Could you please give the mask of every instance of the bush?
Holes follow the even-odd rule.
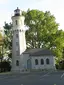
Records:
[[[4,61],[2,62],[0,62],[0,72],[6,72],[11,70],[11,67],[10,62]]]
[[[59,69],[59,64],[57,64],[55,65],[56,69]]]
[[[60,69],[64,70],[64,60],[61,60],[59,63],[59,67]]]

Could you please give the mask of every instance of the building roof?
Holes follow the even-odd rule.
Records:
[[[29,54],[31,56],[43,56],[47,55],[52,56],[50,55],[54,56],[53,52],[51,50],[47,49],[37,48],[33,48],[35,49],[30,49],[25,51],[23,54]]]

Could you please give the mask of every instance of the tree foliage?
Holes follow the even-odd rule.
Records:
[[[37,10],[28,10],[25,16],[25,22],[26,26],[30,27],[28,28],[30,29],[26,31],[26,35],[27,45],[28,48],[48,48],[54,51],[55,54],[59,59],[62,58],[64,45],[64,31],[60,30],[58,30],[59,25],[60,24],[56,23],[56,19],[55,19],[54,15],[53,15],[48,11],[44,12]]]
[[[58,29],[58,25],[55,21],[55,17],[53,15],[52,16],[50,12],[45,12],[45,13],[41,11],[37,10],[32,10],[27,12],[25,22],[28,27],[29,27],[29,29],[26,33],[27,40],[27,44],[28,44],[28,42],[31,47],[32,49],[32,47],[35,48],[46,47],[47,46],[48,47],[53,38],[52,36],[56,33]]]
[[[4,37],[4,42],[5,52],[6,50],[5,54],[10,58],[12,57],[11,50],[12,52],[12,33],[11,28],[12,30],[12,24],[11,23],[9,24],[5,22],[4,28],[4,32],[5,36],[4,34],[5,39]]]

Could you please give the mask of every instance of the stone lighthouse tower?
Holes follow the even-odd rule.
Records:
[[[23,61],[23,57],[22,53],[26,50],[26,43],[25,36],[24,23],[24,18],[25,20],[24,16],[22,16],[21,10],[17,7],[16,11],[15,9],[14,12],[14,16],[12,16],[12,21],[13,27],[12,28],[13,34],[12,47],[12,70],[13,72],[17,72],[18,70],[18,72],[22,70]]]

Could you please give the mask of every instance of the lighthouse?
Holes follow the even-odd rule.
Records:
[[[23,57],[22,53],[26,50],[26,43],[25,36],[24,23],[25,18],[26,17],[22,16],[22,14],[21,10],[17,7],[16,11],[15,9],[14,11],[14,15],[11,17],[12,21],[12,26],[13,24],[12,30],[13,34],[12,43],[12,72],[20,72],[18,71],[22,70],[23,65],[22,67],[23,63]]]

